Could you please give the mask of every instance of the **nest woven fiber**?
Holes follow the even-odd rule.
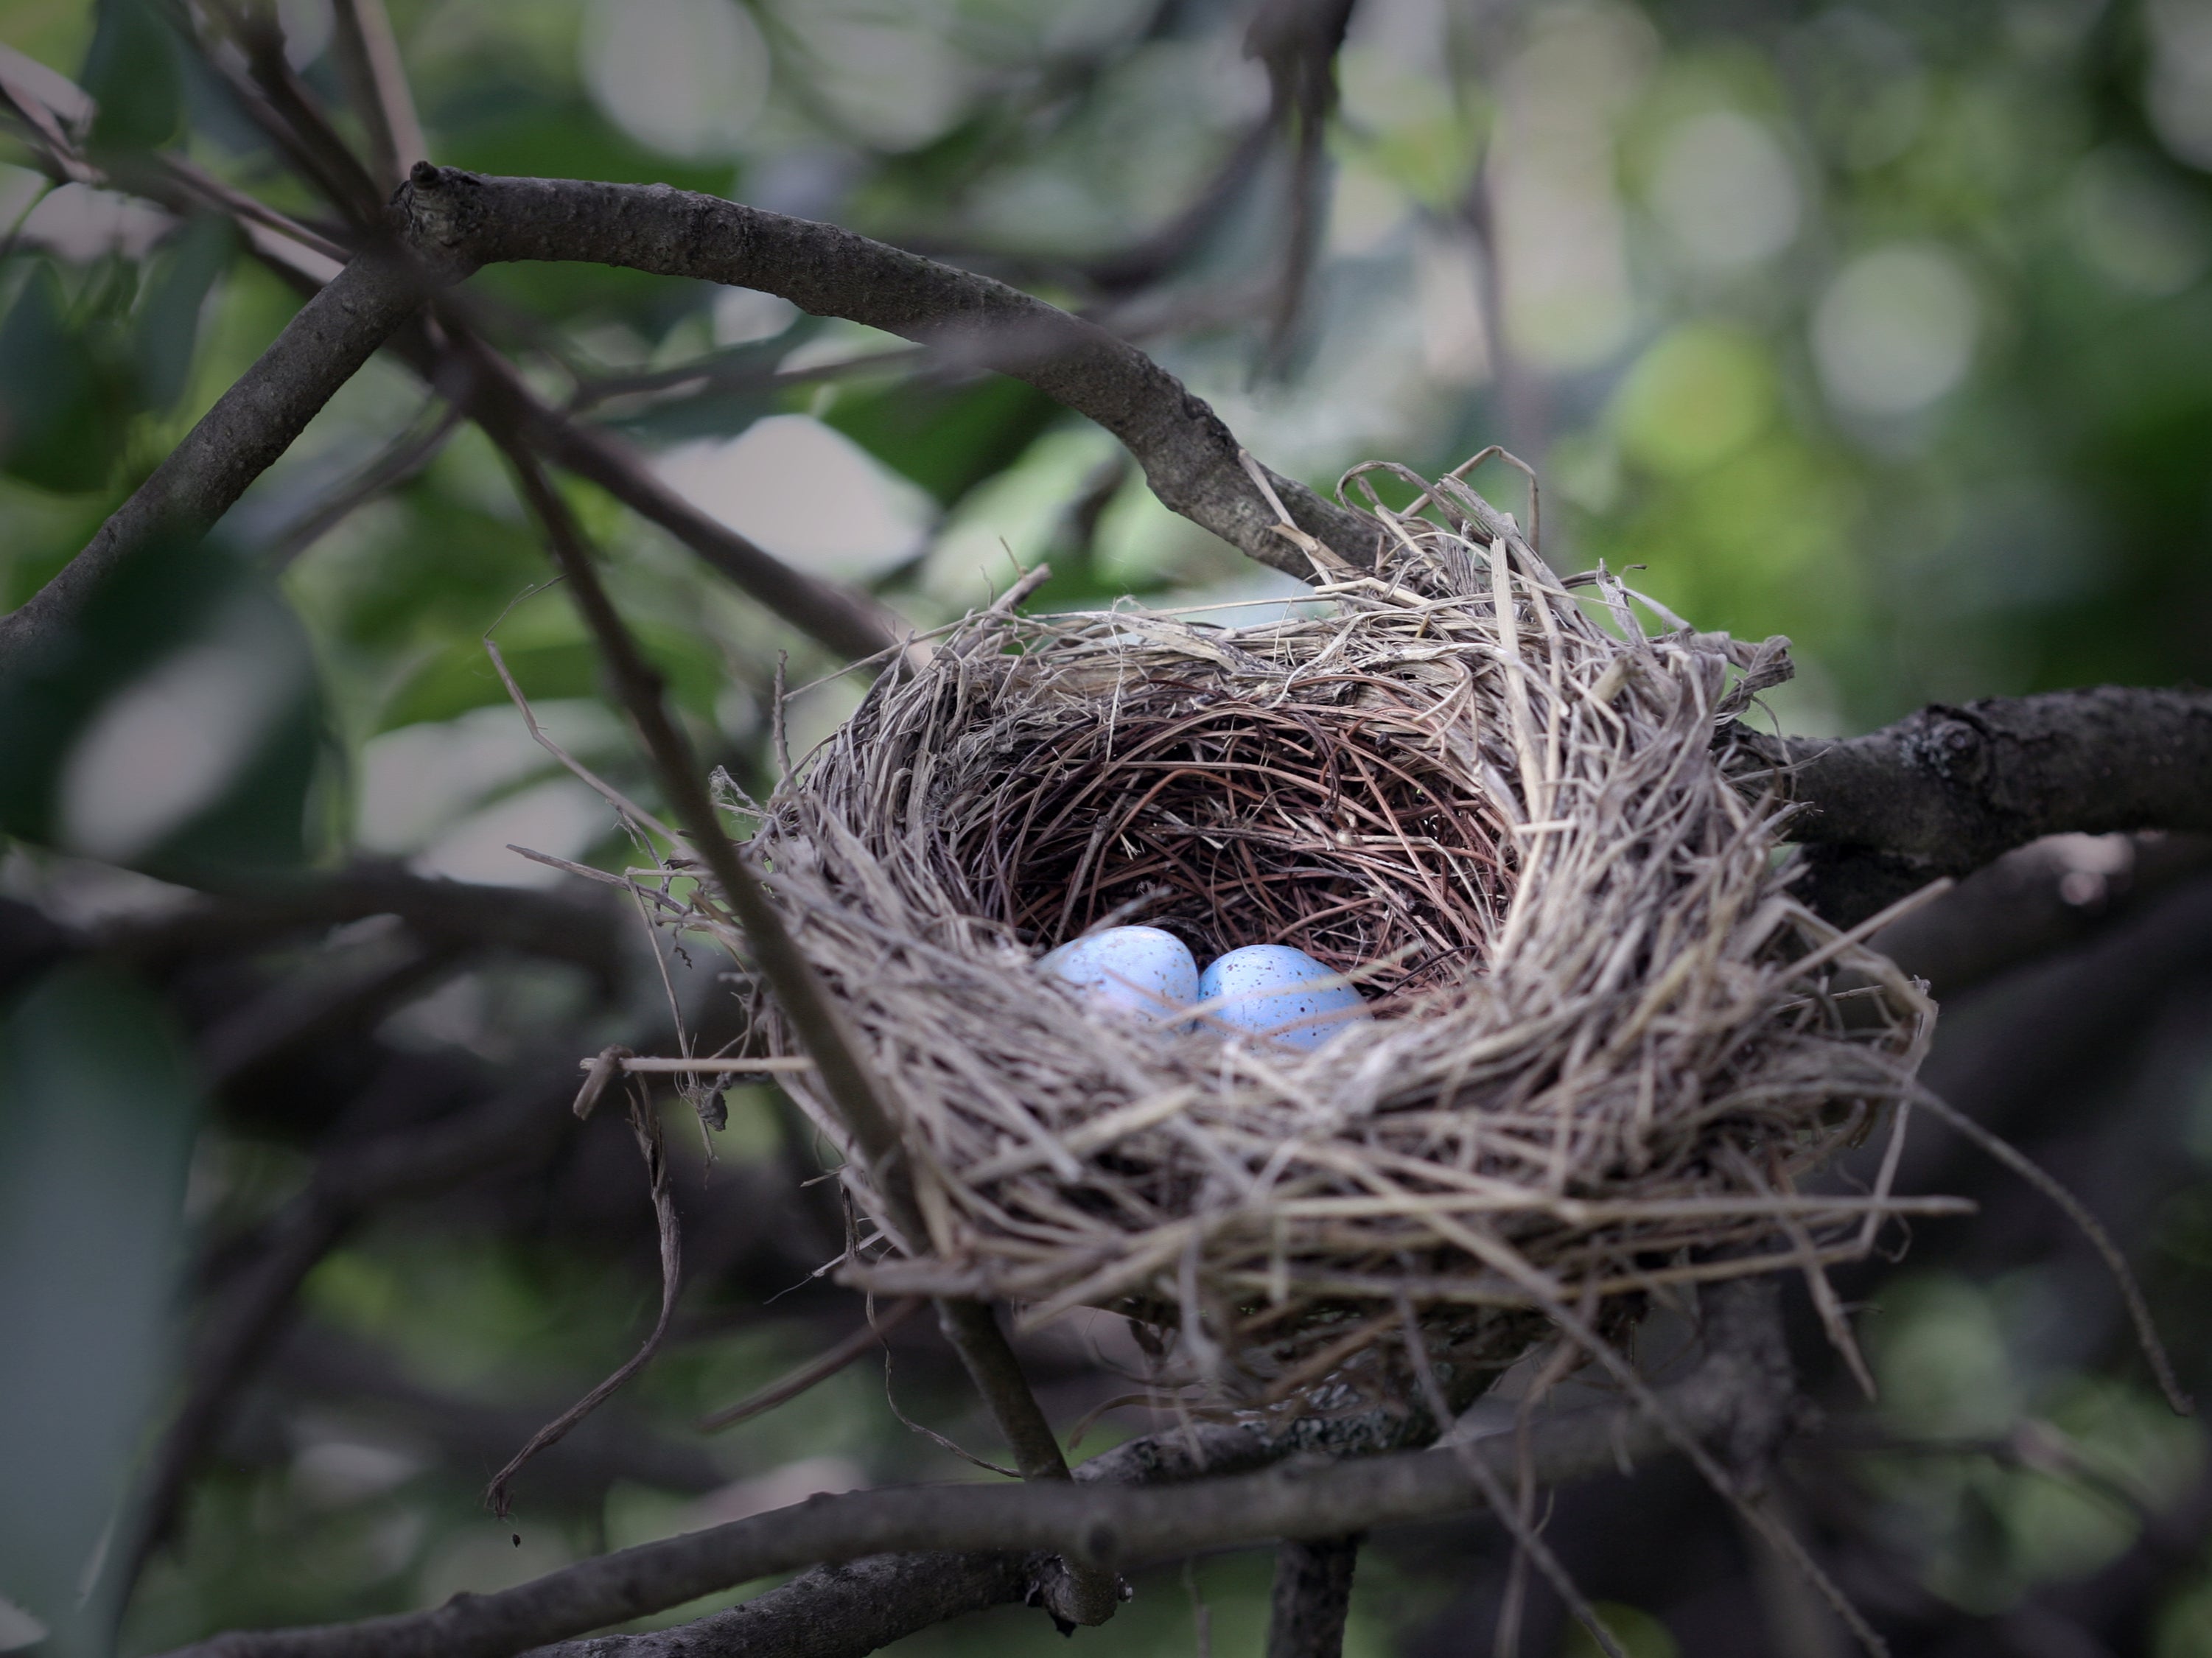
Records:
[[[1782,640],[1753,647],[1686,629],[1602,573],[1569,589],[1462,483],[1446,478],[1413,516],[1368,503],[1383,548],[1376,568],[1322,580],[1312,613],[1238,628],[1127,610],[1027,618],[994,607],[876,683],[851,720],[799,767],[767,805],[751,852],[899,1115],[927,1237],[898,1236],[857,1158],[842,1176],[877,1230],[858,1243],[843,1276],[879,1291],[1006,1297],[1032,1326],[1082,1304],[1112,1309],[1176,1334],[1197,1372],[1237,1400],[1282,1398],[1332,1379],[1404,1394],[1404,1316],[1415,1309],[1437,1357],[1462,1368],[1510,1364],[1569,1307],[1613,1329],[1663,1285],[1857,1256],[1898,1202],[1888,1192],[1801,1193],[1804,1176],[1899,1113],[1934,1023],[1927,996],[1888,961],[1797,903],[1774,854],[1784,811],[1731,770],[1715,736],[1788,668]],[[1095,1015],[1035,963],[1042,950],[1109,920],[1167,927],[1206,957],[1249,943],[1291,943],[1360,983],[1377,1017],[1301,1054],[1206,1022],[1178,1029]],[[837,1117],[802,1078],[792,1091],[842,1147]],[[798,1052],[772,1007],[762,1008],[773,1048]]]

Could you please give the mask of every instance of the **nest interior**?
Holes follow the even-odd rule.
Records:
[[[1243,628],[1127,610],[1041,618],[984,611],[872,686],[859,711],[762,808],[752,854],[900,1113],[926,1237],[898,1236],[856,1158],[843,1178],[874,1224],[842,1272],[882,1291],[1006,1297],[1033,1323],[1081,1304],[1118,1309],[1176,1334],[1195,1373],[1240,1399],[1282,1398],[1334,1378],[1404,1394],[1408,1319],[1440,1357],[1463,1369],[1511,1363],[1570,1307],[1607,1328],[1665,1285],[1861,1254],[1896,1199],[1885,1171],[1869,1192],[1800,1189],[1840,1147],[1863,1140],[1910,1090],[1934,1011],[1918,985],[1794,900],[1774,853],[1783,811],[1714,744],[1759,689],[1787,673],[1783,647],[1696,633],[1601,573],[1571,591],[1479,497],[1448,477],[1410,514],[1369,503],[1383,551],[1372,572],[1334,571],[1304,613]],[[1093,1016],[1034,965],[1042,950],[1103,921],[1127,919],[1176,930],[1201,957],[1249,943],[1289,942],[1362,981],[1380,1017],[1301,1055],[1209,1029],[1155,1029]],[[836,1114],[802,1078],[793,1090],[831,1140],[845,1144]],[[763,998],[772,1045],[798,1050]]]
[[[1200,962],[1248,944],[1290,944],[1383,993],[1481,963],[1511,882],[1510,834],[1484,793],[1434,750],[1419,708],[1406,707],[1391,682],[1357,670],[1313,674],[1284,694],[1170,669],[1129,687],[1108,721],[1085,698],[1059,703],[1054,718],[1023,731],[998,763],[1006,780],[959,829],[950,855],[973,872],[977,908],[1024,942],[1049,946],[1127,913],[1182,936]]]

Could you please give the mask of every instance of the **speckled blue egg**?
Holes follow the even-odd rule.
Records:
[[[1194,955],[1182,940],[1158,927],[1124,926],[1105,929],[1059,946],[1042,958],[1041,968],[1079,988],[1087,1005],[1114,1015],[1157,1020],[1190,1005],[1198,997],[1198,970]]]
[[[1334,981],[1337,975],[1304,951],[1284,944],[1246,946],[1222,956],[1206,968],[1198,987],[1200,1002],[1227,999],[1206,1016],[1219,1024],[1266,1036],[1275,1044],[1303,1051],[1317,1048],[1350,1024],[1369,1022],[1370,1015],[1348,1011],[1363,1006],[1363,999],[1356,987]]]

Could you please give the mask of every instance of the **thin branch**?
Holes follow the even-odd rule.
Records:
[[[231,38],[235,52],[211,45],[184,4],[171,5],[177,28],[250,122],[261,130],[296,173],[356,228],[373,231],[380,220],[383,197],[366,168],[323,116],[313,94],[289,65],[281,23],[273,8],[226,0],[204,0],[205,14]]]
[[[452,405],[436,409],[434,402],[428,420],[418,419],[337,493],[321,501],[273,536],[264,553],[270,568],[282,570],[361,507],[412,480],[437,457],[460,422],[463,412]]]
[[[384,0],[332,0],[333,45],[348,95],[368,134],[372,173],[378,185],[387,192],[398,187],[416,162],[427,158],[428,149]]]
[[[1052,1564],[1047,1557],[985,1553],[888,1555],[815,1569],[733,1609],[686,1625],[644,1634],[605,1636],[544,1649],[541,1658],[860,1658],[896,1638],[964,1613],[1036,1598],[1039,1581]],[[1365,1412],[1244,1424],[1194,1422],[1127,1441],[1075,1468],[1078,1485],[1161,1485],[1255,1472],[1293,1458],[1320,1461],[1384,1455],[1419,1448],[1435,1439],[1437,1425],[1417,1401],[1412,1409],[1376,1406]],[[1487,1374],[1468,1372],[1448,1382],[1449,1406],[1462,1409],[1486,1385]]]
[[[1098,1481],[892,1489],[834,1497],[592,1559],[504,1592],[459,1597],[433,1610],[342,1625],[224,1635],[180,1650],[194,1658],[498,1658],[802,1565],[919,1550],[1052,1551],[1103,1570],[1134,1558],[1165,1558],[1276,1538],[1313,1539],[1465,1511],[1484,1500],[1469,1462],[1479,1461],[1493,1478],[1509,1477],[1518,1467],[1513,1436],[1498,1435],[1445,1450],[1389,1455],[1323,1467],[1224,1475],[1165,1490],[1113,1487]],[[1627,1405],[1563,1413],[1534,1425],[1528,1437],[1528,1463],[1547,1483],[1585,1478],[1663,1451],[1669,1438],[1646,1411]],[[1692,1371],[1659,1396],[1675,1424],[1705,1437],[1726,1433],[1747,1397],[1771,1381],[1763,1358],[1717,1343]]]
[[[606,593],[571,513],[527,452],[509,446],[506,455],[576,604],[601,651],[614,695],[639,732],[676,819],[732,909],[781,1006],[815,1060],[823,1090],[841,1114],[860,1153],[879,1178],[895,1185],[889,1171],[902,1163],[903,1151],[896,1127],[836,1009],[717,817],[692,746],[666,711],[661,675],[646,659]]]
[[[733,1403],[702,1415],[696,1425],[702,1431],[715,1431],[750,1420],[811,1389],[883,1344],[884,1338],[925,1303],[917,1297],[891,1302],[839,1342],[774,1382]]]
[[[453,349],[467,371],[465,396],[471,412],[490,430],[527,443],[558,465],[599,487],[643,517],[671,533],[762,605],[847,659],[862,659],[896,647],[905,630],[900,620],[865,593],[795,569],[695,506],[660,480],[642,455],[611,433],[568,416],[537,396],[512,367],[488,349],[462,336]],[[440,379],[435,364],[417,364],[430,380]]]
[[[158,972],[186,955],[251,950],[286,936],[323,930],[380,914],[393,915],[425,942],[514,950],[583,966],[605,987],[611,986],[621,965],[620,914],[608,906],[522,889],[483,885],[414,874],[396,863],[365,862],[332,873],[290,880],[264,879],[247,890],[217,892],[179,910],[111,924],[93,937],[96,947]]]
[[[1111,430],[1135,456],[1162,501],[1259,560],[1296,573],[1304,568],[1272,531],[1273,518],[1238,466],[1237,441],[1212,410],[1139,350],[1050,305],[988,278],[953,269],[833,227],[798,220],[668,187],[488,177],[424,165],[402,193],[417,244],[475,264],[532,259],[580,259],[775,292],[813,314],[847,317],[1026,381]],[[1291,480],[1275,479],[1300,526],[1334,543],[1346,556],[1364,560],[1371,534],[1359,519]]]
[[[905,1148],[889,1107],[840,1012],[719,820],[690,742],[667,714],[660,674],[647,663],[605,592],[574,516],[528,452],[510,439],[501,446],[605,661],[616,697],[629,713],[678,823],[732,910],[781,1011],[815,1062],[818,1083],[884,1201],[886,1218],[911,1248],[928,1236],[926,1223],[913,1194]],[[1066,1480],[1068,1471],[1055,1439],[988,1307],[949,1298],[939,1303],[940,1323],[1013,1449],[1024,1479]],[[1113,1586],[1078,1570],[1054,1608],[1075,1622],[1102,1622],[1113,1610]]]
[[[2021,965],[2084,943],[2162,902],[2184,884],[2212,872],[2212,835],[2154,833],[2081,846],[2042,841],[2006,854],[1923,909],[1882,930],[1876,945],[1909,974],[1929,981],[1933,994],[1942,1002]]]
[[[1264,353],[1268,372],[1280,374],[1286,369],[1327,224],[1327,130],[1338,102],[1336,61],[1354,9],[1355,0],[1267,0],[1255,16],[1246,35],[1245,53],[1265,64],[1271,82],[1270,122],[1291,137],[1292,169],[1289,185],[1290,210],[1282,269],[1277,282]]]
[[[131,551],[171,535],[200,535],[287,446],[324,403],[410,315],[429,289],[483,264],[514,259],[580,259],[777,292],[814,313],[848,317],[1025,380],[1109,428],[1127,445],[1164,503],[1263,562],[1299,574],[1306,565],[1273,531],[1273,516],[1238,465],[1237,440],[1210,408],[1136,348],[1030,295],[844,231],[671,188],[484,177],[422,164],[400,193],[393,220],[420,263],[364,253],[319,295],[71,563],[0,629],[0,648],[19,647],[75,611],[102,576]],[[1297,523],[1355,561],[1365,557],[1368,533],[1358,519],[1288,478],[1273,482]]]
[[[864,1658],[897,1640],[963,1615],[1024,1601],[1031,1591],[1033,1562],[1018,1552],[908,1553],[872,1556],[817,1568],[726,1611],[684,1625],[648,1632],[586,1637],[533,1649],[529,1658]]]
[[[628,1360],[554,1419],[538,1429],[491,1479],[484,1498],[497,1516],[504,1519],[511,1510],[510,1482],[541,1451],[558,1442],[648,1363],[665,1340],[674,1313],[682,1278],[681,1234],[670,1181],[669,1166],[659,1121],[642,1091],[633,1089],[629,1102],[629,1122],[647,1170],[658,1236],[663,1291],[657,1320],[643,1342]]]
[[[416,263],[390,251],[374,250],[359,255],[295,314],[269,348],[96,533],[91,542],[24,605],[0,621],[0,661],[8,660],[74,617],[106,577],[136,552],[198,540],[287,448],[295,437],[422,302],[431,280]]]

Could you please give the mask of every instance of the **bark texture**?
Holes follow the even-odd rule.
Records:
[[[1883,730],[1852,739],[1772,738],[1735,733],[1776,774],[1785,796],[1806,806],[1789,832],[1808,848],[1802,894],[1827,920],[1850,926],[1939,877],[1965,875],[2027,841],[2054,833],[2212,829],[2212,690],[2104,687],[1925,708]]]

